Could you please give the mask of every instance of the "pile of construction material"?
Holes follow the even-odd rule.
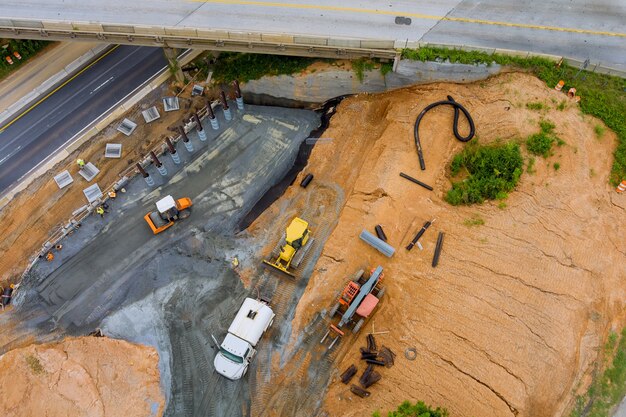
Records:
[[[351,384],[350,391],[362,398],[370,397],[371,393],[368,389],[382,378],[381,374],[374,367],[388,368],[394,365],[395,353],[383,345],[379,350],[373,334],[368,334],[366,338],[367,342],[367,347],[360,347],[361,358],[360,359],[366,363],[366,367],[359,379],[359,385]],[[341,382],[347,385],[358,372],[357,366],[351,364],[341,375]]]

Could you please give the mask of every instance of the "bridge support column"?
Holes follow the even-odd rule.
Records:
[[[184,83],[184,75],[180,66],[177,59],[178,54],[178,50],[174,48],[164,47],[163,50],[168,63],[170,69],[173,74],[178,82]]]

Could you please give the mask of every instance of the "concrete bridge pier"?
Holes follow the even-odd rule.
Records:
[[[166,47],[164,47],[163,50],[166,58],[168,62],[168,66],[175,77],[177,82],[184,83],[184,75],[180,66],[177,59],[178,53],[178,49]]]

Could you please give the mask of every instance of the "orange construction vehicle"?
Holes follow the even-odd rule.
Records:
[[[144,216],[144,220],[147,222],[154,234],[157,234],[167,229],[173,225],[175,221],[187,218],[190,214],[192,203],[191,199],[185,198],[174,200],[172,196],[168,195],[160,200],[156,203],[157,211],[150,212]]]
[[[330,350],[340,337],[344,336],[345,332],[340,329],[345,325],[353,325],[352,329],[352,333],[357,334],[362,327],[366,320],[372,313],[385,293],[385,289],[381,284],[383,276],[383,268],[379,265],[376,269],[372,270],[369,278],[365,278],[363,269],[361,270],[348,282],[341,295],[333,307],[329,310],[329,316],[331,321],[337,313],[341,314],[341,318],[337,325],[330,324],[329,329],[321,340],[323,344],[332,332],[335,336],[329,347]]]

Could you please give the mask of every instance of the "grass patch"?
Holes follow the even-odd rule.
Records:
[[[552,122],[543,119],[540,123],[541,131],[528,137],[526,141],[526,145],[529,152],[533,154],[543,156],[544,158],[548,157],[554,143],[560,141],[562,145],[564,142],[553,134],[555,126]]]
[[[605,128],[601,125],[598,124],[594,126],[594,131],[595,133],[597,138],[601,138],[604,134],[605,132]]]
[[[513,142],[486,146],[478,145],[474,139],[465,149],[454,157],[450,166],[452,178],[456,176],[463,170],[467,172],[468,176],[465,180],[452,183],[452,187],[448,192],[445,198],[447,202],[453,205],[465,205],[481,203],[486,199],[503,199],[507,197],[507,193],[511,191],[518,182],[522,172],[523,159],[518,144]]]
[[[543,103],[539,102],[531,102],[526,104],[526,107],[531,110],[542,110],[544,107]]]
[[[584,70],[579,72],[579,68],[573,67],[564,62],[558,68],[554,62],[544,58],[534,57],[529,58],[510,56],[473,51],[469,52],[439,48],[426,48],[416,50],[403,49],[402,58],[424,61],[448,60],[452,62],[489,65],[493,63],[512,66],[529,71],[545,82],[549,88],[553,88],[560,79],[565,80],[564,92],[574,86],[582,99],[579,106],[583,113],[594,116],[602,120],[606,126],[617,134],[619,142],[614,154],[614,159],[610,177],[611,184],[616,185],[626,177],[626,80],[619,77]],[[558,110],[565,109],[566,105],[563,101]]]
[[[241,53],[221,52],[215,64],[213,75],[213,79],[218,82],[229,83],[236,79],[241,82],[245,82],[258,79],[264,76],[289,75],[303,71],[316,60],[309,58],[259,54],[247,54]]]
[[[530,174],[532,174],[536,172],[535,168],[534,167],[536,161],[534,157],[530,157],[528,160],[526,171]]]
[[[376,65],[371,59],[361,58],[356,60],[351,61],[352,68],[359,81],[363,83],[365,71],[369,71],[374,69]]]
[[[604,347],[604,361],[593,381],[586,394],[577,397],[575,406],[569,417],[607,417],[612,410],[613,406],[620,402],[626,389],[626,328],[622,330],[620,336],[616,333],[611,333]]]
[[[557,162],[553,164],[553,167],[555,171],[558,171],[560,168],[560,163]]]
[[[405,401],[394,411],[387,412],[387,417],[449,417],[448,411],[444,408],[437,407],[435,409],[421,401],[419,401],[413,404],[409,401]],[[372,415],[372,417],[381,417],[381,413],[379,411],[375,411]]]
[[[502,201],[499,202],[497,207],[500,209],[505,209],[507,206],[506,202]]]
[[[51,43],[51,42],[36,40],[10,40],[0,44],[9,46],[6,48],[0,48],[0,79],[2,79],[22,66],[25,62]],[[14,65],[10,65],[6,59],[7,56],[11,57]],[[19,60],[15,57],[14,52],[18,52],[23,59]]]
[[[556,110],[563,111],[565,109],[566,105],[566,101],[564,100],[562,100],[556,108],[558,109]]]
[[[464,220],[464,225],[469,227],[476,226],[484,225],[485,223],[484,219],[477,215],[473,215],[472,217]]]
[[[40,374],[44,372],[44,369],[40,362],[38,358],[37,358],[32,355],[29,355],[24,358],[31,369],[35,374]]]

